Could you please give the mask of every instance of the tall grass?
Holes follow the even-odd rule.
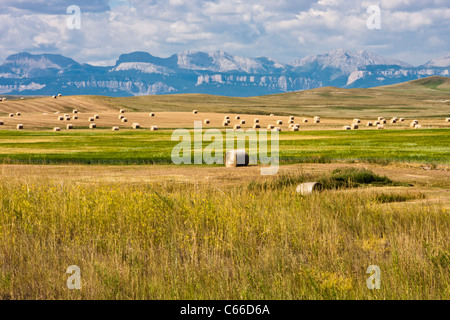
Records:
[[[0,299],[340,299],[450,299],[449,262],[450,214],[440,203],[426,204],[384,201],[379,192],[367,189],[363,192],[329,190],[306,197],[295,196],[291,180],[274,189],[253,190],[247,186],[237,186],[213,188],[208,185],[170,183],[137,185],[129,184],[69,184],[64,178],[57,182],[26,178],[20,181],[0,180]],[[66,288],[68,265],[78,265],[81,269],[82,289],[71,291]],[[381,290],[370,290],[366,288],[367,266],[376,264],[381,268]]]

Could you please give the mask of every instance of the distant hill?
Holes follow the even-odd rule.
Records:
[[[75,108],[85,113],[94,112],[115,112],[122,107],[130,111],[150,112],[175,111],[190,112],[194,109],[204,112],[237,113],[291,115],[333,117],[372,117],[385,116],[435,118],[442,118],[450,117],[450,78],[434,76],[399,84],[365,89],[346,89],[335,87],[325,87],[302,91],[251,97],[231,97],[201,94],[188,94],[154,95],[131,97],[86,96],[65,96],[55,99],[50,97],[9,100],[0,102],[0,116],[16,110],[31,112],[41,112],[70,111]]]
[[[422,66],[414,67],[405,62],[383,57],[364,50],[353,52],[342,48],[330,52],[298,59],[289,64],[279,63],[273,59],[264,57],[252,58],[231,55],[222,51],[211,52],[185,51],[166,58],[156,57],[146,52],[134,52],[121,55],[113,66],[101,67],[84,64],[60,55],[20,53],[9,56],[0,67],[0,94],[19,95],[53,95],[59,93],[66,95],[102,95],[114,97],[193,93],[241,97],[265,95],[297,91],[329,86],[344,88],[364,88],[388,85],[435,75],[450,76],[450,64],[448,56],[433,59]]]

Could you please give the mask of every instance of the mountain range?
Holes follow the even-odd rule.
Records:
[[[19,95],[53,95],[59,93],[66,95],[90,95],[125,96],[150,95],[184,93],[201,93],[228,96],[254,96],[310,89],[327,86],[346,88],[365,88],[393,84],[435,75],[450,77],[450,54],[430,61],[420,66],[416,67],[402,61],[386,58],[367,51],[352,52],[344,49],[338,49],[327,53],[309,56],[295,60],[288,64],[283,64],[267,57],[250,58],[234,56],[222,51],[211,52],[185,51],[166,58],[156,57],[146,52],[135,52],[121,55],[114,66],[103,67],[80,63],[70,58],[59,55],[20,53],[9,56],[0,67],[0,94]]]

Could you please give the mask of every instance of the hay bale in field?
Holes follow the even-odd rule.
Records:
[[[112,131],[119,131],[119,127],[115,126],[113,128],[112,126]]]
[[[254,123],[258,123],[261,121],[259,119],[255,118],[254,121]]]
[[[391,119],[390,122],[392,124],[394,124],[398,121],[395,119]]]
[[[193,110],[193,114],[197,114],[199,112],[197,110]]]
[[[71,117],[69,116],[67,117],[65,117],[66,122],[67,121],[70,121],[71,119]]]
[[[121,114],[125,113],[125,110],[124,109],[120,109],[119,113],[123,113]]]
[[[378,117],[378,121],[381,121],[385,119],[382,117]]]
[[[294,122],[294,120],[292,119],[291,120],[290,119],[288,123],[290,124],[293,124]]]
[[[122,114],[118,116],[119,121],[120,120],[124,118],[124,114],[123,116]]]
[[[241,129],[241,126],[239,124],[235,124],[234,127],[235,131],[237,129]]]
[[[274,125],[270,125],[270,123],[267,127],[268,130],[274,129],[276,127]]]
[[[87,119],[91,122],[94,122],[95,118],[94,120],[94,117],[89,117],[89,119]]]
[[[422,127],[422,125],[418,124],[416,124],[414,128],[417,129],[423,128]]]
[[[354,122],[351,126],[352,131],[353,130],[355,130],[359,129],[359,125],[355,123]]]
[[[277,120],[276,124],[278,125],[282,125],[283,123],[283,121],[281,120]]]
[[[274,131],[280,132],[281,130],[281,128],[280,127],[276,127],[271,130]]]
[[[235,120],[240,120],[240,116],[238,114],[235,118]]]
[[[355,118],[354,120],[353,118],[353,123],[357,124],[361,123],[361,120],[357,118]]]
[[[0,121],[0,125],[4,125],[4,123],[1,119]]]
[[[384,125],[380,124],[378,124],[377,127],[377,129],[384,129]]]
[[[230,118],[229,116],[224,116],[224,120],[226,121],[231,119]]]
[[[380,121],[376,121],[375,120],[374,125],[380,125]]]
[[[97,114],[95,114],[94,117],[96,119],[100,119],[99,115]]]
[[[92,129],[96,128],[96,124],[95,123],[91,123],[89,126],[90,129]]]
[[[59,121],[63,121],[64,119],[64,117],[63,116],[59,116],[58,119]]]
[[[210,124],[210,120],[209,119],[205,119],[204,122],[204,124]]]
[[[308,119],[305,118],[301,121],[304,123],[308,123]]]
[[[270,114],[270,117],[273,117],[274,115],[275,114]]]
[[[139,123],[133,123],[132,126],[133,129],[139,129],[140,127]]]
[[[299,127],[295,126],[294,126],[289,129],[292,131],[299,131]]]
[[[404,118],[400,118],[399,120],[400,122],[404,122],[406,120]]]
[[[24,128],[23,124],[17,124],[17,129],[21,130],[22,129]]]
[[[55,95],[51,96],[55,99],[58,97]]]
[[[382,124],[386,124],[387,122],[387,120],[386,119],[382,119],[381,122]]]
[[[75,108],[72,112],[73,114],[77,114],[78,112],[77,108],[76,110]]]
[[[121,121],[123,123],[127,122],[127,118],[122,118]]]
[[[290,116],[289,119],[290,120],[294,120],[296,118],[294,116]]]
[[[69,130],[73,129],[73,125],[71,124],[67,124],[66,128]]]
[[[14,115],[15,114],[11,113],[10,112],[9,117],[14,117]]]
[[[226,167],[233,167],[248,166],[249,162],[249,157],[245,150],[246,149],[236,149],[238,150],[234,150],[226,152],[224,161]]]
[[[20,112],[16,112],[16,116],[21,116],[21,113]]]
[[[343,126],[343,130],[351,130],[351,127],[349,126]]]
[[[314,118],[314,123],[320,123],[320,118],[316,118],[315,120]]]
[[[446,118],[445,121],[446,122],[450,122],[450,118]]]
[[[73,117],[74,120],[78,120],[78,116],[76,115],[74,116]]]
[[[64,114],[64,117],[68,117],[70,115],[68,114]]]
[[[228,124],[229,124],[227,120],[226,119],[223,123],[223,126],[228,126]]]
[[[413,121],[413,122],[410,123],[410,127],[413,128],[417,125],[419,124],[417,123]]]
[[[62,97],[62,94],[58,94],[58,97]]]
[[[259,129],[260,128],[260,124],[256,123],[253,125],[253,129]]]
[[[241,120],[240,123],[242,125],[246,123],[245,120]]]
[[[310,194],[314,192],[319,192],[323,190],[323,186],[321,183],[317,182],[306,182],[308,183],[303,183],[297,186],[296,191],[297,194],[306,195]]]
[[[368,121],[366,125],[366,126],[370,127],[373,126],[373,123],[369,121]]]
[[[158,127],[156,126],[152,126],[151,129],[151,131],[157,131],[158,129]]]
[[[155,117],[155,113],[150,113],[149,116],[151,117]]]
[[[61,131],[61,128],[59,127],[55,127],[54,126],[53,131],[57,132]]]
[[[420,121],[416,120],[411,121],[416,124],[419,124],[419,122]]]

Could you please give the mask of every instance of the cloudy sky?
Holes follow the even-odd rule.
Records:
[[[0,63],[10,54],[24,51],[32,53],[57,53],[73,58],[78,61],[98,65],[112,65],[120,54],[135,51],[146,51],[156,56],[166,57],[185,50],[206,51],[222,50],[231,54],[249,57],[267,56],[285,63],[308,55],[322,53],[339,48],[354,50],[367,50],[388,57],[405,61],[414,65],[419,65],[450,52],[450,0],[381,0],[377,1],[335,0],[304,1],[298,0],[124,0],[0,0]],[[73,31],[67,27],[67,7],[75,4],[81,8],[81,28]],[[378,5],[381,9],[381,29],[367,29],[368,5]]]

